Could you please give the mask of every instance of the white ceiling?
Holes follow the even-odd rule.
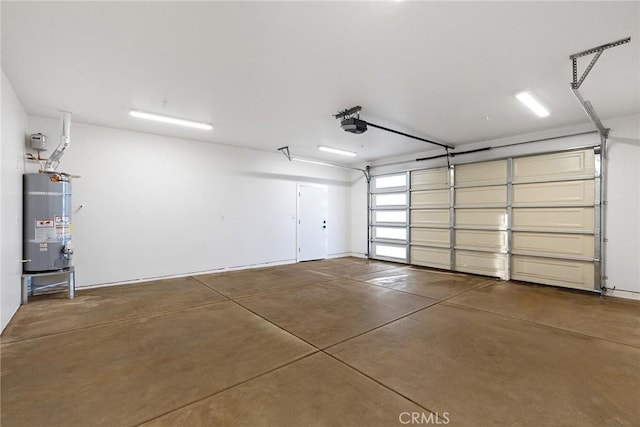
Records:
[[[75,121],[272,151],[287,144],[294,155],[345,162],[342,157],[317,151],[318,144],[357,151],[359,162],[423,151],[427,144],[374,129],[358,136],[342,132],[332,113],[361,104],[363,119],[417,135],[456,145],[583,123],[588,120],[569,90],[571,71],[570,54],[631,35],[631,43],[605,51],[580,90],[602,118],[640,113],[640,2],[115,2],[2,2],[2,67],[29,114],[56,118],[60,109],[73,111]],[[188,130],[128,117],[131,108],[205,121],[214,124],[214,131]],[[513,93],[528,88],[551,110],[551,117],[539,119],[514,100]],[[591,58],[583,58],[580,64],[582,70]]]

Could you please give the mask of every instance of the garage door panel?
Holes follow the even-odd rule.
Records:
[[[373,234],[373,239],[379,239],[396,240],[407,241],[407,231],[406,227],[390,227],[372,226]]]
[[[507,186],[489,186],[487,187],[461,188],[455,190],[455,207],[483,207],[506,206],[507,202]]]
[[[449,209],[431,209],[427,210],[411,210],[410,217],[411,225],[416,226],[420,226],[440,228],[444,227],[449,228]]]
[[[449,229],[441,229],[419,228],[411,228],[411,243],[412,243],[430,246],[450,247],[450,233]]]
[[[468,164],[456,166],[455,171],[455,187],[469,187],[507,184],[507,160],[496,161]]]
[[[412,264],[445,269],[450,269],[450,250],[448,249],[447,249],[413,246],[411,248],[411,264]]]
[[[594,229],[594,208],[590,207],[572,207],[568,208],[513,208],[513,225],[512,227],[514,231],[548,231],[589,232],[593,233]]]
[[[513,262],[512,279],[544,284],[555,285],[592,290],[594,287],[594,277],[595,267],[592,262],[586,262],[519,256],[513,256]]]
[[[508,263],[508,259],[506,254],[502,254],[483,252],[478,252],[455,250],[455,270],[458,271],[504,278],[506,279]]]
[[[500,252],[506,251],[508,247],[507,231],[494,231],[472,230],[455,230],[455,247],[462,249],[476,249]]]
[[[537,183],[513,185],[513,206],[531,206],[586,205],[593,205],[595,200],[595,184],[594,180],[583,180],[579,181],[572,181],[545,183]]]
[[[595,174],[595,158],[593,150],[587,150],[557,153],[539,156],[535,156],[518,158],[513,158],[513,183],[552,181],[586,178],[592,178]]]
[[[411,192],[411,207],[420,208],[438,208],[449,207],[450,203],[450,189],[439,189],[441,190],[419,191],[415,191]]]
[[[374,194],[372,198],[372,206],[375,210],[375,208],[397,207],[402,207],[407,206],[407,195],[406,190],[405,192],[393,193],[388,193]]]
[[[406,261],[407,251],[406,246],[379,242],[374,242],[372,245],[372,256],[375,258],[389,259],[398,262]]]
[[[455,226],[458,228],[468,228],[495,229],[506,230],[507,226],[507,209],[458,209],[455,213]]]
[[[397,225],[406,224],[407,218],[407,214],[406,210],[378,210],[373,212],[373,224],[387,223]]]
[[[407,188],[407,173],[398,173],[400,174],[395,174],[376,176],[372,177],[371,182],[371,186],[374,192],[386,191],[403,190]]]
[[[420,190],[425,190],[447,188],[449,187],[449,172],[447,168],[435,168],[437,169],[420,170],[411,172],[411,189]]]
[[[562,257],[569,258],[581,258],[587,260],[593,260],[594,256],[594,236],[581,234],[561,234],[539,233],[514,232],[512,237],[513,241],[513,253],[518,254]]]

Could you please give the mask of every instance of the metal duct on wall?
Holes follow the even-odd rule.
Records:
[[[44,167],[44,172],[55,172],[65,151],[70,145],[70,129],[71,113],[66,111],[61,111],[62,131],[61,130],[60,142],[54,151],[49,157]]]

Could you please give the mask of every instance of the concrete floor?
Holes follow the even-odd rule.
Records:
[[[34,298],[28,305],[22,306],[1,337],[1,426],[188,425],[303,426],[378,426],[430,424],[440,423],[455,426],[504,425],[558,425],[569,426],[640,425],[640,302],[609,298],[548,287],[504,282],[471,275],[452,274],[352,257],[82,291],[71,302],[62,296]]]

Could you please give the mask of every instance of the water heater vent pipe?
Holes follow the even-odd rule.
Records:
[[[44,167],[44,172],[55,172],[65,151],[70,145],[70,130],[71,112],[65,111],[61,111],[62,131],[61,130],[60,142],[54,151],[49,157]]]

